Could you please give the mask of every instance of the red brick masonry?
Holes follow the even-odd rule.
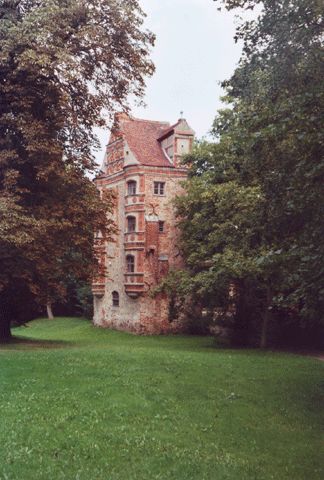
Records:
[[[102,174],[94,180],[99,190],[113,189],[116,194],[116,204],[113,216],[118,228],[118,234],[113,242],[107,243],[99,239],[95,239],[97,252],[101,268],[98,276],[93,283],[94,305],[94,325],[108,327],[146,334],[158,334],[182,329],[180,324],[170,320],[168,299],[163,294],[153,298],[150,293],[169,270],[181,267],[182,261],[177,244],[178,236],[173,199],[183,192],[182,182],[186,179],[187,171],[181,164],[181,156],[191,151],[194,133],[185,120],[181,119],[171,127],[168,123],[136,119],[130,117],[125,114],[117,114],[106,152]]]

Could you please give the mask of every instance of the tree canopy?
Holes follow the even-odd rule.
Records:
[[[19,300],[17,282],[22,283],[34,294],[40,303],[46,304],[64,296],[66,274],[89,279],[96,264],[93,248],[93,233],[98,230],[108,239],[114,226],[106,218],[113,205],[108,195],[101,197],[88,176],[96,170],[93,153],[98,144],[93,128],[105,124],[105,116],[111,117],[116,110],[127,110],[129,95],[140,98],[143,94],[146,76],[152,74],[154,68],[149,58],[149,50],[154,41],[154,36],[143,28],[144,15],[136,0],[119,1],[101,0],[86,1],[72,0],[2,0],[0,4],[0,258],[1,263],[0,282],[0,331],[3,338],[9,336],[9,311],[12,305]]]
[[[201,143],[185,161],[192,165],[186,196],[178,201],[178,211],[182,236],[182,246],[187,268],[184,278],[187,291],[199,298],[203,306],[219,306],[231,302],[228,293],[234,285],[236,321],[242,327],[239,334],[248,329],[247,323],[256,322],[253,328],[262,346],[266,345],[268,324],[277,315],[280,329],[286,320],[298,319],[299,326],[317,325],[323,321],[324,301],[324,259],[323,124],[324,95],[323,82],[323,4],[317,0],[264,0],[258,19],[240,23],[235,38],[243,42],[243,52],[239,65],[231,78],[223,83],[226,93],[223,100],[229,106],[218,114],[212,128],[216,144]],[[224,0],[217,3],[229,10],[237,8],[252,9],[262,2],[250,0]]]

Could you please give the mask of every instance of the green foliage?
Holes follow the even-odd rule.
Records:
[[[275,257],[277,268],[279,254],[275,252],[272,246],[264,242],[265,232],[264,218],[266,206],[262,192],[258,185],[246,185],[241,182],[239,165],[235,165],[227,147],[224,146],[222,142],[210,146],[209,166],[204,172],[200,172],[188,180],[186,187],[187,195],[177,199],[177,209],[181,234],[181,246],[186,262],[186,276],[191,279],[187,283],[186,294],[191,297],[193,303],[201,305],[201,311],[211,311],[210,315],[216,322],[225,318],[233,329],[233,316],[226,317],[225,312],[229,310],[236,314],[239,324],[244,324],[244,342],[256,342],[255,337],[248,339],[248,326],[254,319],[260,321],[266,307],[261,308],[260,293],[268,285],[270,276],[274,279],[273,265],[263,259]],[[194,170],[197,164],[196,157],[200,161],[207,148],[204,144],[202,155],[198,148],[187,160],[191,162]],[[183,296],[180,282],[174,286],[173,292],[178,292],[179,302]],[[279,276],[280,267],[275,274]],[[243,342],[242,330],[240,343]],[[224,143],[230,145],[227,138]],[[168,280],[163,283],[164,288]],[[223,152],[220,158],[219,151]],[[211,312],[217,312],[216,316]]]
[[[92,292],[91,287],[88,283],[81,283],[77,285],[76,292],[77,303],[76,306],[79,310],[81,316],[89,319],[93,319],[93,296]]]
[[[186,261],[187,273],[191,278],[191,293],[198,298],[205,308],[221,307],[226,309],[233,302],[237,324],[242,332],[248,331],[251,324],[263,347],[266,343],[268,326],[277,317],[277,323],[291,322],[291,315],[300,324],[317,332],[324,313],[324,240],[324,201],[323,122],[324,98],[323,79],[324,73],[322,32],[323,4],[317,0],[264,0],[259,18],[240,24],[235,38],[243,42],[243,54],[239,65],[231,79],[223,83],[226,93],[224,100],[229,108],[220,111],[213,124],[216,144],[200,143],[184,162],[192,166],[186,196],[178,201],[179,224],[182,234],[182,248]],[[229,10],[237,8],[252,9],[262,2],[250,0],[219,0]],[[232,287],[234,293],[231,301],[228,292]]]
[[[82,2],[75,0],[23,0],[0,2],[0,230],[0,338],[10,335],[4,302],[16,281],[23,281],[42,305],[64,300],[69,274],[79,281],[89,281],[96,267],[93,245],[94,231],[100,231],[107,240],[114,229],[107,216],[112,207],[112,198],[108,194],[101,197],[88,176],[96,171],[92,150],[99,145],[92,128],[104,125],[104,113],[111,118],[116,109],[128,109],[128,95],[143,96],[144,77],[153,73],[153,64],[148,60],[149,48],[154,40],[152,34],[142,29],[143,15],[136,0],[121,2],[102,0]]]
[[[276,299],[283,306],[298,305],[301,317],[309,322],[321,320],[324,309],[324,299],[322,287],[324,283],[324,273],[321,260],[324,254],[324,226],[322,221],[324,212],[324,193],[322,188],[324,176],[323,145],[323,126],[324,92],[322,79],[324,74],[322,29],[323,6],[321,1],[295,0],[291,2],[270,0],[264,2],[261,14],[257,21],[241,24],[237,36],[244,41],[244,54],[239,67],[229,82],[225,82],[236,118],[231,125],[233,148],[243,160],[243,182],[258,182],[264,195],[267,206],[268,226],[267,237],[280,249],[285,271],[285,282],[281,285],[282,295]],[[259,2],[225,2],[227,7],[246,6]],[[216,133],[219,127],[215,124]]]

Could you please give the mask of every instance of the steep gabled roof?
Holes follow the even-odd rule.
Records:
[[[130,149],[137,159],[142,165],[153,166],[173,166],[167,158],[158,140],[165,130],[169,128],[170,123],[155,121],[145,120],[129,117],[124,114],[119,116],[118,121],[118,126],[120,131],[124,137]]]

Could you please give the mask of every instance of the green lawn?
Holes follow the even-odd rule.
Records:
[[[17,343],[0,348],[0,480],[136,480],[170,479],[251,480],[315,480],[324,478],[323,459],[323,406],[324,364],[318,360],[290,354],[216,348],[213,338],[176,336],[154,337],[137,337],[125,333],[96,329],[83,319],[34,320],[28,328],[22,327],[14,331],[20,338]]]

